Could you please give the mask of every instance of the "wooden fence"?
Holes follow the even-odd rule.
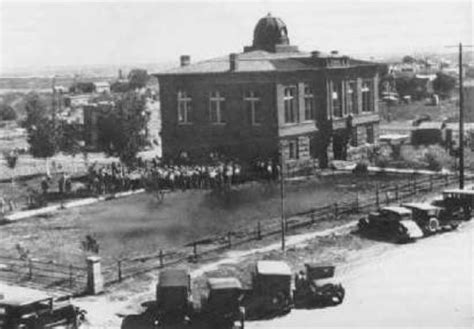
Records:
[[[85,291],[87,283],[87,271],[86,267],[79,267],[71,264],[67,265],[51,263],[35,259],[22,259],[10,257],[0,256],[0,281],[21,285],[66,292],[74,294],[80,294]]]
[[[281,234],[281,222],[279,218],[263,222],[257,222],[254,227],[247,226],[230,231],[225,234],[205,237],[198,241],[194,241],[179,249],[171,251],[160,250],[157,253],[140,257],[117,260],[115,264],[111,264],[103,267],[104,282],[108,284],[119,282],[126,278],[176,264],[184,261],[197,262],[204,259],[210,254],[235,247],[251,241],[261,240],[265,237]],[[290,232],[300,228],[307,227],[324,220],[337,220],[350,214],[365,213],[391,203],[399,203],[420,193],[424,193],[445,187],[458,181],[458,176],[438,175],[430,175],[421,177],[413,176],[413,178],[402,184],[395,183],[376,188],[372,195],[360,198],[358,193],[355,193],[353,200],[331,204],[311,209],[305,212],[287,215],[286,230]],[[466,181],[472,181],[474,177],[468,177]]]

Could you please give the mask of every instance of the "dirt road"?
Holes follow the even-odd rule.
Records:
[[[417,241],[416,243],[393,249],[372,261],[348,271],[342,280],[346,288],[346,299],[343,304],[337,307],[317,310],[293,310],[288,316],[270,321],[249,322],[247,328],[267,329],[272,328],[335,328],[362,327],[385,328],[436,327],[448,328],[461,327],[472,328],[474,321],[473,299],[474,295],[473,282],[473,245],[474,222],[469,222],[461,230]]]

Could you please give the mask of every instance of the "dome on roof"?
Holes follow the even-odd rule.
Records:
[[[277,45],[289,45],[288,31],[286,25],[280,18],[274,17],[269,13],[266,17],[261,18],[258,22],[254,30],[253,49],[259,49],[274,52]]]

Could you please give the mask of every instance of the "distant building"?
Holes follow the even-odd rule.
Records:
[[[110,84],[107,82],[94,82],[93,85],[94,85],[94,89],[96,93],[109,93],[110,91]]]
[[[156,75],[159,81],[162,116],[162,132],[163,156],[167,159],[178,159],[182,153],[193,159],[205,157],[211,153],[218,153],[228,157],[251,161],[260,157],[277,159],[280,151],[286,164],[285,168],[314,164],[329,151],[329,157],[344,158],[344,150],[347,146],[349,132],[352,146],[373,143],[377,140],[379,119],[378,108],[378,64],[357,60],[341,55],[336,51],[326,54],[316,51],[310,53],[299,51],[296,46],[290,45],[287,27],[281,19],[269,15],[260,20],[255,28],[252,46],[245,47],[243,52],[192,64],[189,56],[181,56],[181,67]],[[327,149],[322,146],[327,138],[332,136],[332,143]]]

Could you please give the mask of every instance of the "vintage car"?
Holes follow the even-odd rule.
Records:
[[[243,298],[243,290],[241,282],[236,278],[209,278],[207,283],[208,287],[208,295],[201,298],[200,318],[207,328],[225,329],[228,328],[238,328],[243,329],[245,320],[245,309],[240,305]]]
[[[412,211],[403,207],[391,206],[382,208],[375,212],[370,213],[368,217],[360,219],[358,225],[359,232],[363,234],[375,237],[381,237],[398,242],[408,242],[423,237],[423,233],[417,224],[412,219]]]
[[[452,230],[458,228],[459,222],[455,220],[452,220],[445,215],[445,210],[441,208],[428,203],[403,203],[402,206],[411,210],[412,212],[412,218],[418,225],[422,230],[425,235],[429,235],[437,233],[443,231],[447,231]]]
[[[153,301],[148,301],[141,304],[145,311],[139,314],[126,315],[122,321],[121,329],[154,329],[166,327],[177,328],[188,328],[193,311],[193,305],[191,297],[191,287],[190,276],[187,269],[167,269],[160,271],[158,282],[156,286],[156,299]]]
[[[156,290],[156,311],[159,323],[179,323],[188,321],[192,314],[193,307],[191,295],[191,285],[189,272],[185,269],[167,269],[160,272]]]
[[[68,299],[62,300],[59,298],[55,298],[41,291],[33,289],[13,286],[6,286],[0,285],[0,329],[21,329],[52,328],[79,328],[85,319],[85,312],[71,304]]]
[[[345,294],[345,290],[342,285],[334,280],[335,266],[307,263],[305,266],[305,271],[295,274],[295,284],[294,299],[295,307],[300,308],[322,307],[338,305],[343,302]]]
[[[272,317],[284,314],[290,312],[293,306],[292,291],[292,275],[290,267],[285,262],[279,261],[259,261],[256,265],[255,271],[252,276],[252,289],[244,296],[243,305],[245,306],[247,317],[253,319],[258,319]]]
[[[447,189],[442,192],[442,199],[437,199],[432,202],[433,205],[438,207],[443,208],[442,216],[447,219],[454,220],[470,220],[472,217],[472,210],[474,206],[474,190],[464,189]]]

